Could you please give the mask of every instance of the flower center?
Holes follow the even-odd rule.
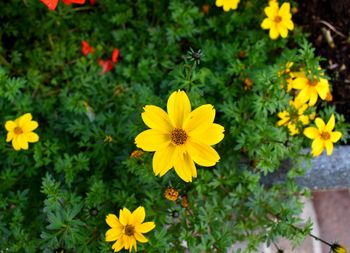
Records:
[[[330,139],[330,134],[327,132],[322,132],[321,136],[322,138],[322,139],[326,140]]]
[[[275,15],[274,22],[278,23],[282,21],[282,17],[277,15],[276,17]]]
[[[309,79],[308,84],[310,86],[315,86],[319,83],[318,82],[317,80],[311,81]]]
[[[22,128],[18,127],[17,126],[14,130],[14,133],[17,135],[24,133],[23,132]]]
[[[125,234],[128,236],[133,236],[135,231],[135,229],[133,225],[126,225],[125,228]]]
[[[182,129],[176,128],[171,132],[171,139],[173,143],[177,145],[181,145],[185,143],[188,137],[186,132]]]

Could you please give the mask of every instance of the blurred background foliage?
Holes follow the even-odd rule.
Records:
[[[287,77],[277,73],[283,71],[288,61],[316,74],[320,59],[314,56],[312,47],[306,42],[304,34],[297,27],[286,39],[270,40],[268,33],[260,28],[267,2],[254,0],[242,1],[236,11],[224,12],[211,1],[172,0],[168,1],[145,0],[137,1],[100,0],[93,6],[88,4],[71,6],[60,3],[55,11],[50,11],[39,1],[12,0],[0,2],[0,114],[2,124],[30,111],[38,123],[39,142],[31,144],[28,151],[14,151],[10,143],[5,143],[6,129],[0,129],[0,169],[0,252],[13,252],[111,252],[111,245],[105,242],[104,233],[108,228],[104,217],[109,213],[118,214],[120,208],[126,207],[132,210],[141,205],[146,209],[147,220],[154,220],[157,228],[148,234],[149,244],[139,244],[139,249],[149,252],[183,252],[186,247],[192,252],[223,252],[234,243],[246,241],[247,245],[241,252],[255,252],[261,242],[271,243],[281,236],[299,243],[308,232],[311,224],[303,224],[303,229],[297,231],[290,225],[299,225],[298,214],[303,210],[298,196],[308,195],[308,190],[299,188],[292,179],[306,171],[303,161],[309,157],[301,148],[311,144],[304,136],[289,136],[286,128],[276,127],[277,113],[288,107],[293,95],[282,89]],[[178,89],[186,90],[193,108],[209,102],[217,109],[216,122],[225,127],[225,139],[215,147],[222,158],[215,168],[198,168],[198,178],[188,184],[181,181],[172,170],[161,178],[155,177],[152,170],[151,153],[145,153],[138,157],[129,156],[136,149],[134,137],[146,128],[140,117],[144,105],[153,104],[164,108],[169,94]],[[284,183],[268,185],[261,183],[261,177],[277,170],[286,159],[290,161]],[[112,71],[101,76],[97,59],[109,59],[114,47],[120,50],[119,60]],[[177,189],[182,197],[173,203],[163,197],[163,192],[169,185]],[[81,54],[81,40],[86,40],[96,50],[86,57]],[[318,107],[326,121],[335,109],[330,106],[324,110],[325,102],[319,102]],[[337,115],[337,129],[343,131],[342,116]],[[199,59],[192,54],[199,50],[203,53]]]

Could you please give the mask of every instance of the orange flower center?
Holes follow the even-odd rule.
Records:
[[[23,132],[22,128],[18,127],[17,126],[14,130],[14,133],[17,135],[24,133]]]
[[[133,236],[135,231],[135,227],[132,225],[126,225],[125,228],[125,235],[129,236]]]
[[[277,15],[276,17],[275,15],[274,22],[278,23],[282,21],[282,17]]]
[[[322,132],[321,136],[322,138],[322,139],[326,140],[330,139],[330,134],[327,132]]]
[[[171,139],[173,143],[177,145],[181,145],[185,143],[188,137],[187,133],[182,129],[176,128],[171,132]]]
[[[319,83],[318,82],[317,80],[311,81],[309,79],[308,84],[310,86],[315,86]]]

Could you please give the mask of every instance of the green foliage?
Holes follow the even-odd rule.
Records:
[[[300,32],[291,33],[288,39],[270,40],[268,33],[260,28],[265,1],[241,1],[238,10],[227,13],[211,4],[208,15],[200,11],[205,1],[176,0],[166,1],[131,1],[101,0],[94,6],[67,6],[60,2],[56,11],[50,11],[39,1],[12,0],[0,2],[0,107],[2,124],[29,111],[39,124],[37,132],[41,141],[29,145],[29,150],[16,151],[5,141],[6,129],[1,129],[0,149],[2,156],[0,164],[0,252],[53,252],[61,247],[68,252],[111,252],[111,245],[105,242],[104,234],[108,228],[104,218],[110,213],[118,214],[119,209],[126,207],[133,210],[142,204],[146,210],[146,221],[155,221],[157,227],[147,235],[150,243],[138,244],[138,248],[150,252],[183,252],[186,244],[190,252],[222,252],[236,242],[248,242],[244,252],[255,252],[261,242],[272,243],[282,236],[299,243],[310,229],[309,223],[300,231],[292,228],[299,220],[302,205],[298,197],[305,194],[305,190],[295,184],[294,178],[306,170],[300,166],[305,157],[300,150],[311,143],[301,135],[290,137],[286,128],[276,127],[277,113],[287,108],[292,95],[282,88],[286,78],[277,74],[289,61],[317,76],[322,75],[318,68],[320,59],[314,56],[313,49]],[[222,160],[213,168],[198,168],[198,176],[193,183],[183,183],[172,170],[161,178],[154,176],[152,168],[152,154],[146,153],[138,158],[129,156],[135,150],[134,137],[146,128],[140,116],[145,105],[152,104],[164,108],[169,94],[179,88],[187,91],[193,108],[206,103],[214,105],[217,111],[216,122],[225,127],[225,138],[216,148]],[[285,160],[293,160],[284,183],[264,184],[262,178],[279,169]],[[110,59],[113,48],[120,48],[120,58],[112,71],[101,76],[98,59]],[[189,207],[183,208],[180,200],[171,203],[163,197],[163,191],[170,184],[189,199]],[[81,40],[87,40],[96,50],[85,58],[81,53]],[[203,53],[199,63],[188,58],[190,48]],[[342,115],[337,115],[337,128],[344,133],[346,127]],[[327,121],[335,108],[327,108],[319,114]],[[244,89],[244,82],[248,77],[252,82],[252,89]],[[322,110],[326,105],[321,101],[317,107]],[[114,139],[110,142],[105,140],[107,134]]]

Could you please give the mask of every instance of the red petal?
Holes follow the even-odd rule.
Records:
[[[72,1],[70,0],[62,0],[63,3],[67,5],[71,5],[72,3]]]
[[[58,2],[58,0],[41,0],[41,2],[45,4],[50,10],[55,10],[57,6]]]
[[[90,5],[95,5],[95,0],[89,0]]]
[[[79,4],[85,4],[85,1],[87,0],[71,0],[72,3]]]
[[[116,63],[118,59],[119,55],[119,49],[117,48],[115,48],[112,54],[112,62]]]
[[[102,68],[102,69],[100,73],[100,74],[104,74],[112,70],[114,66],[114,62],[113,62],[110,60],[99,60],[99,64]]]
[[[93,52],[94,51],[93,47],[90,46],[87,41],[83,40],[82,43],[82,51],[83,55],[87,56],[88,54]]]

